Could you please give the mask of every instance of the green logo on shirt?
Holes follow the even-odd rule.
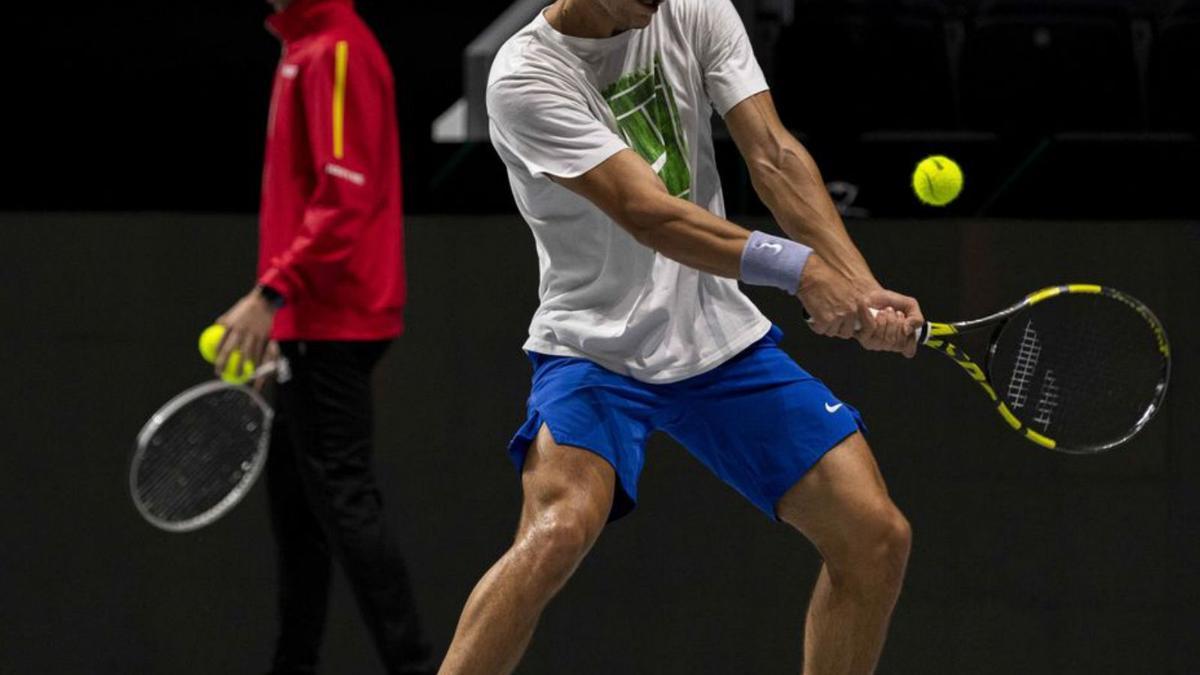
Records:
[[[672,195],[683,198],[690,197],[692,181],[678,108],[673,92],[664,75],[660,60],[657,56],[649,68],[622,77],[602,92],[614,114],[623,138],[627,144],[649,163],[663,181]]]

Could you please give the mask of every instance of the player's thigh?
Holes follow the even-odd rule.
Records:
[[[806,535],[827,558],[852,549],[876,533],[906,527],[903,517],[889,496],[885,483],[871,450],[861,433],[854,433],[832,449],[809,471],[786,492],[777,505],[778,517]]]
[[[590,451],[556,442],[547,426],[543,425],[527,451],[522,473],[522,483],[524,494],[521,522],[521,531],[548,517],[569,519],[573,525],[584,528],[592,539],[602,529],[612,508],[616,479],[615,471],[607,460]]]

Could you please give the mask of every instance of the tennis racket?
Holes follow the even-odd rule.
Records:
[[[193,387],[172,398],[150,418],[139,433],[129,472],[129,486],[132,499],[140,514],[152,525],[170,532],[187,532],[209,525],[230,511],[249,491],[265,466],[274,411],[264,397],[252,387],[215,380]],[[254,380],[273,375],[282,382],[290,377],[287,361],[280,359],[257,369]]]
[[[1068,453],[1085,454],[1110,450],[1130,440],[1148,424],[1164,403],[1170,372],[1170,347],[1165,329],[1147,305],[1115,289],[1090,284],[1071,284],[1040,289],[1005,310],[974,320],[949,323],[928,322],[915,334],[918,342],[951,358],[980,386],[1008,426],[1030,441],[1044,447]],[[971,359],[958,342],[961,335],[990,332],[982,365]]]

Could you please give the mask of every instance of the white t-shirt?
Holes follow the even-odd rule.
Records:
[[[551,180],[549,176],[572,178],[584,174],[621,150],[634,149],[653,167],[671,192],[724,217],[724,204],[713,150],[711,116],[714,109],[723,116],[736,104],[768,88],[740,19],[729,0],[666,0],[647,27],[604,39],[574,38],[556,31],[541,13],[501,48],[490,73],[487,95],[491,140],[506,166],[517,206],[534,233],[540,266],[540,306],[532,319],[526,351],[590,359],[607,369],[648,382],[667,384],[713,369],[765,335],[771,324],[732,281],[681,265],[642,245],[592,203]]]

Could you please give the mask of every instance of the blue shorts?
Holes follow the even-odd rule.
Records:
[[[527,450],[544,424],[557,443],[591,451],[613,465],[618,481],[610,521],[629,513],[636,504],[638,479],[645,462],[645,442],[652,431],[663,430],[675,439],[715,474],[773,519],[778,501],[825,453],[865,426],[857,410],[837,399],[823,383],[804,371],[778,346],[783,332],[775,326],[765,337],[714,370],[671,384],[649,384],[613,372],[585,359],[528,353],[535,369],[526,421],[509,444],[509,454],[520,473]]]

